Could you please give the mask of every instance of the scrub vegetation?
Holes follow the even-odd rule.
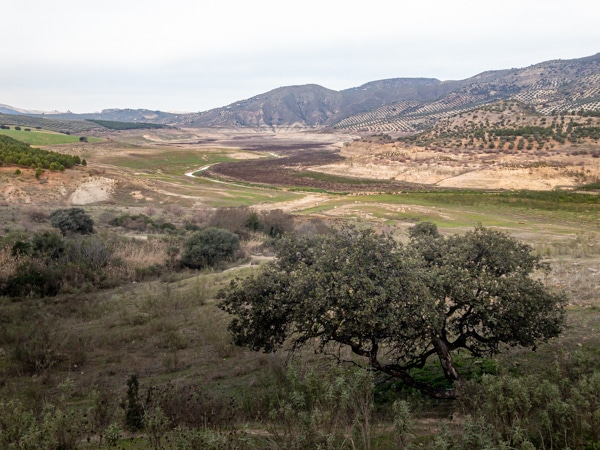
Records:
[[[115,132],[101,142],[64,144],[43,150],[88,162],[35,177],[30,165],[9,161],[0,170],[0,448],[251,449],[368,449],[597,448],[600,441],[600,298],[599,196],[592,175],[577,187],[543,191],[454,189],[401,183],[316,169],[332,163],[346,164],[337,153],[331,159],[320,146],[314,167],[298,145],[279,152],[271,137],[258,146],[257,136],[225,136],[221,141],[201,144],[194,131],[162,130]],[[71,194],[91,187],[113,190],[102,200],[72,205]],[[375,137],[344,148],[381,145],[384,153],[397,144]],[[7,140],[9,145],[27,152],[30,146]],[[160,141],[161,132],[175,137]]]

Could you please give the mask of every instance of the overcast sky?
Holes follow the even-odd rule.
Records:
[[[283,86],[313,83],[338,91],[371,81],[399,77],[429,77],[445,80],[466,78],[487,70],[521,67],[552,59],[573,59],[600,52],[600,3],[596,0],[507,0],[492,2],[470,0],[370,1],[306,0],[287,2],[279,0],[21,0],[17,2],[0,1],[3,19],[0,28],[0,103],[27,109],[93,112],[108,108],[143,108],[167,111],[201,111],[225,105]]]

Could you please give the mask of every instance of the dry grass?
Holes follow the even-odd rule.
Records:
[[[169,246],[168,243],[160,240],[153,239],[149,240],[141,240],[119,241],[114,250],[113,256],[121,262],[120,268],[126,275],[126,279],[134,279],[136,275],[136,269],[162,265],[169,259],[168,250]]]
[[[553,270],[548,281],[553,285],[567,292],[571,304],[579,306],[600,308],[600,258],[586,258],[570,259],[564,258],[553,261],[552,266]]]
[[[21,258],[12,256],[11,253],[11,249],[8,247],[0,248],[0,279],[5,279],[15,274],[17,268],[21,261]]]

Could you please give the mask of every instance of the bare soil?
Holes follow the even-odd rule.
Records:
[[[214,164],[204,172],[210,177],[229,182],[262,186],[276,186],[282,189],[296,188],[307,191],[362,193],[405,191],[415,189],[453,188],[550,190],[559,187],[571,188],[580,184],[600,180],[600,159],[593,156],[599,145],[591,143],[583,146],[566,145],[542,152],[530,151],[513,152],[483,149],[429,148],[410,146],[398,141],[384,142],[357,140],[357,135],[296,132],[283,133],[188,129],[117,132],[100,144],[72,144],[50,147],[55,151],[79,155],[88,160],[88,167],[58,172],[47,172],[38,180],[31,169],[22,169],[23,174],[16,176],[12,167],[0,167],[0,203],[18,205],[80,205],[130,201],[149,202],[172,202],[176,197],[190,205],[202,204],[212,192],[224,193],[229,186],[215,183],[198,190],[189,185],[189,178],[163,180],[147,175],[161,175],[161,171],[151,174],[146,170],[138,171],[114,164],[114,157],[124,157],[138,160],[165,152],[199,151],[198,164],[186,170],[196,170],[204,166],[201,153],[227,148],[236,162]],[[305,199],[277,205],[287,210],[310,207],[311,200],[317,206],[322,200],[319,196],[309,195]]]
[[[476,149],[430,148],[407,146],[401,143],[376,144],[357,141],[342,148],[340,155],[344,160],[320,166],[317,170],[329,173],[362,178],[384,179],[429,185],[433,187],[483,189],[510,189],[549,190],[559,187],[573,187],[586,182],[591,182],[600,178],[600,158],[594,158],[592,154],[576,154],[578,149],[568,145],[550,152],[523,151],[514,153]]]

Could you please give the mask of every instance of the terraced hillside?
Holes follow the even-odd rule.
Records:
[[[514,100],[542,115],[584,111],[600,111],[600,54],[591,57],[573,60],[555,60],[533,65],[528,68],[486,72],[461,82],[450,82],[453,88],[450,92],[432,101],[411,104],[408,108],[405,102],[400,102],[378,108],[376,110],[348,117],[335,124],[335,129],[345,129],[357,132],[401,132],[422,130],[437,124],[442,119],[502,100]]]
[[[528,150],[545,151],[568,145],[579,146],[581,151],[593,147],[595,152],[600,135],[600,114],[596,115],[560,114],[556,113],[551,116],[546,116],[524,103],[512,100],[505,100],[465,112],[457,112],[441,121],[431,129],[404,139],[408,142],[421,146],[438,146],[442,147],[516,151]]]

